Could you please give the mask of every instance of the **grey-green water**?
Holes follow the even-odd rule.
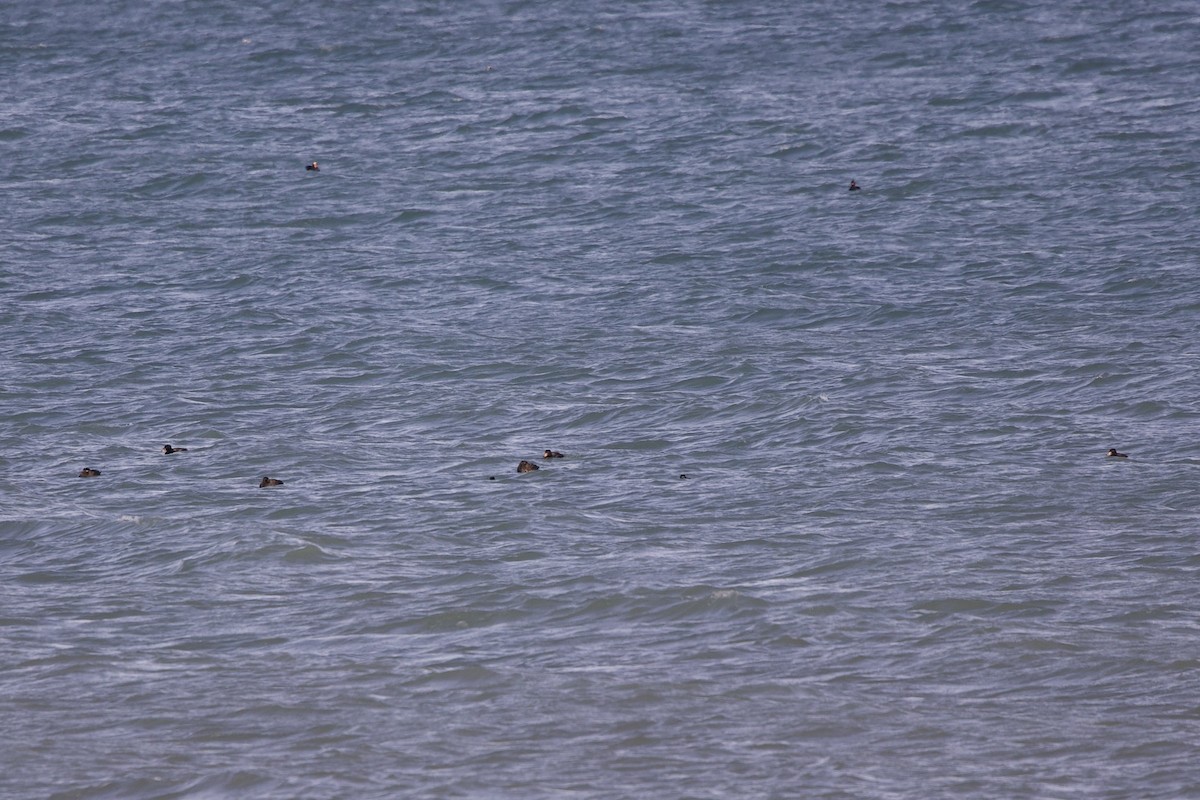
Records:
[[[0,796],[17,798],[562,798],[1177,798],[1200,795],[1197,377],[1200,16],[1191,2],[758,3],[655,0],[597,7],[587,3],[9,3],[0,27],[0,579]]]

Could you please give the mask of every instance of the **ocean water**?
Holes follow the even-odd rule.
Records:
[[[1200,448],[1200,189],[1200,8],[1192,0],[758,3],[710,0],[282,3],[13,0],[0,15],[0,660],[0,798],[1200,798]]]

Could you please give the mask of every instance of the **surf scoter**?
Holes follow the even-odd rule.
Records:
[[[1112,458],[1128,458],[1128,455],[1123,453],[1118,452],[1115,448],[1111,448],[1107,451],[1106,456]]]
[[[851,180],[849,187],[849,191],[856,191],[862,188],[857,184],[855,180]]]
[[[314,161],[307,165],[306,166],[306,171],[319,171],[319,167],[318,162]]]
[[[163,445],[162,452],[164,454],[172,454],[182,452],[186,452],[189,450],[186,448],[177,448],[173,447],[169,444]]]
[[[544,459],[559,458],[564,458],[565,456],[560,452],[547,449],[544,452],[543,457]]]
[[[517,473],[526,473],[539,470],[539,466],[526,460],[522,460],[518,465],[516,469]]]
[[[271,478],[265,475],[259,485],[259,488],[264,488],[274,486],[279,486],[285,484],[282,480]]]
[[[79,473],[79,477],[83,478],[101,476],[101,471],[91,468],[85,468]]]

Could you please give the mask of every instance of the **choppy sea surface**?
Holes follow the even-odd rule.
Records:
[[[0,15],[0,798],[1200,798],[1200,214],[1200,7],[1190,0],[837,2],[303,2],[14,0]]]

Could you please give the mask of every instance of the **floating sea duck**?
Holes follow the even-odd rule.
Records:
[[[1118,452],[1115,448],[1111,448],[1107,451],[1106,456],[1112,458],[1128,458],[1128,455],[1123,453]]]
[[[686,479],[689,477],[685,474],[680,474],[679,477],[681,479]]]
[[[306,171],[319,171],[319,167],[318,162],[314,161],[307,165],[306,166]]]
[[[280,486],[285,483],[281,480],[264,476],[259,484],[259,488],[265,488],[273,486]]]
[[[560,452],[546,449],[542,457],[545,459],[558,458],[564,458],[565,456]]]
[[[526,460],[522,460],[518,465],[516,469],[517,473],[527,473],[541,469],[537,465]]]
[[[857,184],[855,180],[852,179],[849,186],[849,191],[856,191],[862,188]]]
[[[186,452],[189,450],[186,448],[176,448],[169,444],[165,444],[162,449],[162,454],[172,454],[182,452]]]
[[[78,477],[83,478],[101,476],[101,471],[91,468],[85,468],[79,473]]]

